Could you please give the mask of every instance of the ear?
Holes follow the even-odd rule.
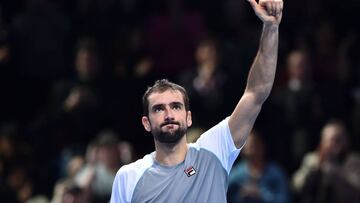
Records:
[[[187,127],[190,127],[192,124],[192,115],[191,111],[188,111],[187,114]]]
[[[150,132],[151,130],[151,128],[149,120],[147,116],[143,116],[142,119],[142,123],[146,131]]]

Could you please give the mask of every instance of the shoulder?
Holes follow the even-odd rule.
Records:
[[[232,137],[228,123],[229,121],[229,116],[219,123],[201,135],[200,137],[193,146],[199,148],[205,149],[209,151],[213,154],[219,159],[221,163],[228,173],[230,172],[232,166],[240,151],[240,149],[237,149],[232,138]]]
[[[229,118],[230,117],[227,117],[216,125],[211,128],[202,134],[196,143],[201,145],[204,142],[208,142],[208,141],[212,142],[221,140],[225,140],[230,139],[232,142],[232,139],[230,129],[228,124]]]
[[[316,151],[312,151],[307,153],[304,155],[304,160],[309,160],[309,159],[313,160],[318,158],[318,153]]]
[[[118,171],[116,176],[125,176],[129,177],[141,175],[145,171],[153,164],[153,160],[151,156],[151,154],[149,154],[138,160],[132,163],[122,166]]]
[[[153,164],[153,159],[151,154],[149,154],[138,160],[137,161],[121,167],[118,171],[115,177],[114,183],[113,184],[112,199],[118,199],[122,200],[119,202],[131,202],[132,196],[136,186],[138,182],[148,168],[149,169]]]
[[[302,165],[305,166],[313,167],[317,166],[319,161],[319,157],[317,152],[313,151],[314,152],[310,152],[306,154],[305,155],[303,159],[303,161]]]

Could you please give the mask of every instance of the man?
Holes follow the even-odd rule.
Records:
[[[262,134],[255,130],[252,130],[243,149],[242,153],[243,159],[233,167],[229,176],[228,203],[282,203],[286,203],[290,202],[290,191],[288,185],[288,181],[284,172],[278,164],[273,161],[266,158],[266,147],[267,147]]]
[[[263,22],[263,30],[258,53],[250,71],[246,89],[244,93],[232,114],[227,118],[203,134],[196,143],[186,144],[186,129],[192,125],[191,113],[189,109],[189,101],[185,89],[180,86],[165,80],[159,80],[145,92],[143,97],[144,115],[141,120],[145,130],[154,134],[155,152],[147,155],[143,158],[131,164],[122,167],[118,172],[114,181],[111,200],[112,203],[139,202],[200,202],[213,203],[226,202],[227,181],[229,172],[245,141],[254,123],[263,103],[269,95],[273,84],[277,60],[278,38],[278,30],[282,15],[283,0],[269,0],[259,4],[254,0],[248,0],[256,14]]]
[[[350,203],[360,202],[360,173],[359,169],[360,165],[360,157],[358,153],[351,151],[348,136],[348,130],[346,126],[341,120],[334,119],[327,122],[321,130],[320,142],[316,150],[308,153],[304,156],[303,161],[299,169],[294,174],[292,182],[296,197],[299,198],[299,202],[314,203],[324,202],[331,203],[345,202]]]

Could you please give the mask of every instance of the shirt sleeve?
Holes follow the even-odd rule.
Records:
[[[228,123],[230,117],[228,117],[201,135],[199,139],[197,140],[196,145],[209,151],[215,154],[229,175],[232,166],[238,155],[242,147],[239,149],[237,149],[232,138]]]
[[[147,169],[153,164],[153,160],[150,155],[146,155],[141,159],[137,160],[137,161],[127,165],[121,167],[117,173],[113,183],[111,196],[110,203],[130,203],[132,200],[134,194],[133,194],[136,186],[139,180]]]
[[[129,190],[128,192],[129,187],[127,187],[126,180],[127,179],[125,174],[120,169],[117,174],[115,178],[113,183],[112,192],[111,196],[110,203],[131,203],[129,202],[131,201],[127,200],[126,195],[129,194]]]

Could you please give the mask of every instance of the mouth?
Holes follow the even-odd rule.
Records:
[[[177,122],[167,122],[162,124],[161,123],[161,127],[167,126],[170,127],[174,127],[175,125],[179,125],[177,126],[181,125]]]

